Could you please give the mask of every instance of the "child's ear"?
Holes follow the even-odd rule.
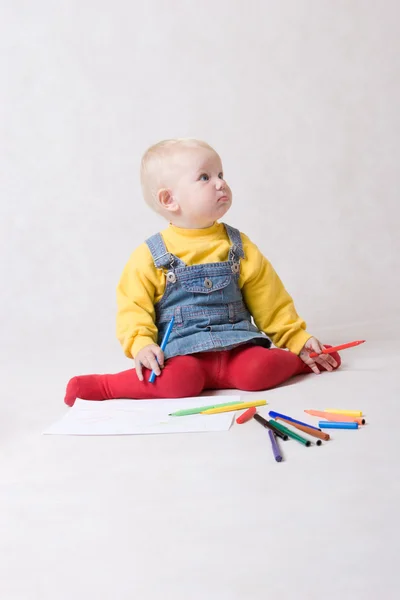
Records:
[[[164,188],[159,190],[157,194],[157,198],[158,202],[162,208],[172,212],[176,212],[179,208],[179,206],[176,202],[172,194],[171,190]]]

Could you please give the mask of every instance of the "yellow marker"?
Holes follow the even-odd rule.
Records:
[[[362,412],[362,411],[351,410],[331,409],[324,409],[326,413],[327,412],[337,414],[341,414],[350,416],[361,417],[363,413]]]
[[[261,401],[256,401],[239,404],[210,409],[204,411],[200,414],[215,414],[224,412],[235,411],[247,408],[261,406],[268,404],[265,400],[259,400]]]

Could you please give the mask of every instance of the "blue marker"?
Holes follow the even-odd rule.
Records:
[[[323,421],[319,421],[319,426],[320,428],[329,429],[358,429],[358,423],[356,422],[343,422]]]
[[[320,431],[320,429],[309,424],[295,419],[289,416],[273,411],[269,411],[269,415],[273,418],[275,418],[279,417],[298,424]]]
[[[173,316],[168,326],[160,346],[161,350],[164,351],[174,324],[174,318]],[[156,375],[153,369],[152,371],[149,378],[149,383],[154,383],[156,376]]]

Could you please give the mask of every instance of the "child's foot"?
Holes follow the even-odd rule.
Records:
[[[94,374],[77,376],[72,378],[67,385],[66,393],[64,401],[68,406],[72,406],[75,402],[76,398],[97,401],[122,398],[147,398],[156,397],[157,393],[155,385],[139,381],[135,369],[129,369],[129,370],[114,374]]]
[[[74,404],[76,399],[79,395],[79,385],[78,381],[80,379],[77,377],[73,377],[69,382],[67,386],[64,401],[68,406],[72,407]]]
[[[70,380],[67,386],[64,402],[69,406],[73,406],[77,397],[87,400],[93,400],[98,401],[108,399],[112,397],[107,390],[107,375],[83,375],[74,377]]]

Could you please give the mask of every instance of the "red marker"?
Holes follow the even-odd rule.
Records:
[[[246,422],[252,418],[256,413],[256,407],[251,407],[248,409],[237,418],[236,421],[238,424],[242,424]]]
[[[311,352],[309,355],[310,358],[314,358],[321,355],[322,354],[328,354],[352,347],[357,346],[365,342],[365,340],[360,340],[362,341],[356,341],[348,343],[334,347],[324,349],[321,353]]]

